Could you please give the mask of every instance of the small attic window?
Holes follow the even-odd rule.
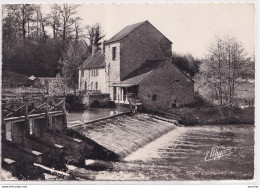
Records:
[[[181,81],[177,79],[177,80],[174,81],[178,83]]]

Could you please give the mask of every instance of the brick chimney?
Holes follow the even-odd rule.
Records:
[[[101,53],[105,53],[105,41],[101,43],[100,47],[101,49]]]
[[[92,55],[93,55],[97,52],[98,48],[97,46],[93,44],[92,47]]]

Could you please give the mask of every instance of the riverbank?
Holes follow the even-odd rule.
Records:
[[[204,125],[231,124],[254,124],[254,107],[247,108],[243,109],[239,108],[224,108],[221,110],[215,107],[182,107],[178,108],[170,109],[168,113],[158,111],[154,110],[146,110],[147,114],[148,113],[154,114],[169,118],[178,119],[180,124],[182,124],[186,126],[197,125]]]

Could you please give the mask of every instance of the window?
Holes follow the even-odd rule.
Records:
[[[84,70],[81,70],[81,77],[84,77]]]
[[[112,60],[115,60],[116,58],[116,47],[113,47],[112,50]]]
[[[98,82],[96,82],[96,90],[98,90]]]
[[[157,100],[157,95],[156,94],[152,96],[152,100],[155,101]]]
[[[91,82],[91,90],[93,90],[93,82]]]
[[[98,74],[98,69],[91,69],[91,76],[98,76],[99,72]]]
[[[116,94],[117,96],[116,91],[116,87],[113,87],[113,100],[116,100]]]

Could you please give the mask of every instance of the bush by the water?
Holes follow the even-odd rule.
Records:
[[[83,96],[79,95],[70,94],[66,96],[66,109],[71,112],[71,111],[78,112],[84,111],[84,104],[82,102],[82,97]]]
[[[108,107],[111,108],[116,108],[116,105],[114,101],[109,101],[109,103]]]
[[[100,104],[98,100],[94,100],[94,102],[90,104],[90,107],[93,108],[97,108],[101,105]]]

